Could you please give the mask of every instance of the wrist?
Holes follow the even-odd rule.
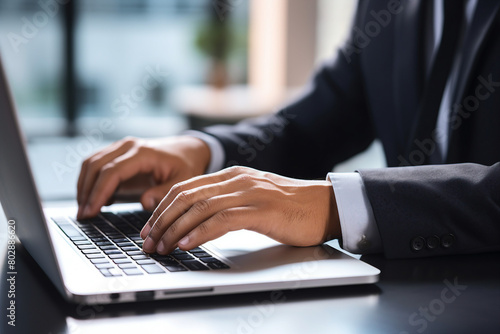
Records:
[[[198,175],[204,174],[207,169],[210,162],[211,156],[211,152],[209,147],[206,142],[198,138],[190,136],[185,136],[183,137],[186,142],[188,146],[189,154],[189,159],[188,163],[192,164],[193,170],[195,170]]]
[[[338,239],[342,237],[340,221],[335,195],[331,181],[322,181],[324,188],[324,192],[328,199],[328,205],[326,221],[325,240],[326,241],[334,239]]]

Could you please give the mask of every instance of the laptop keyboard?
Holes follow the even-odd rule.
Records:
[[[168,272],[174,272],[226,269],[230,267],[221,261],[201,247],[197,247],[189,251],[183,251],[178,248],[168,255],[148,254],[142,251],[143,240],[140,236],[140,231],[149,218],[151,213],[143,211],[116,213],[104,212],[94,218],[79,221],[71,220],[65,217],[51,218],[74,244],[105,277],[145,275],[143,274],[160,274]]]

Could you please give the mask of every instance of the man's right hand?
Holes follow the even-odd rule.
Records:
[[[98,214],[102,206],[112,204],[116,191],[128,186],[133,183],[141,189],[140,201],[145,209],[153,211],[174,184],[204,173],[210,160],[210,150],[206,143],[197,138],[185,136],[157,139],[148,139],[126,138],[113,144],[89,157],[83,162],[78,182],[78,193],[77,198],[79,206],[77,217],[80,219],[92,217]]]

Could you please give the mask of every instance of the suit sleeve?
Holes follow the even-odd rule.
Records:
[[[485,166],[477,164],[463,164],[391,168],[360,171],[374,214],[386,258],[397,258],[420,257],[453,254],[465,254],[496,251],[500,251],[500,162],[492,166]]]

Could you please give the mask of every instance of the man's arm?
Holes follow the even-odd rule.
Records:
[[[347,64],[341,56],[338,59],[320,69],[303,95],[296,101],[272,115],[242,122],[234,126],[221,125],[204,128],[205,132],[217,138],[223,146],[226,156],[224,166],[241,165],[298,178],[324,178],[327,172],[331,171],[334,165],[366,149],[375,137],[368,110],[364,102],[362,84],[355,64]],[[336,147],[333,153],[331,147]]]
[[[476,164],[463,164],[393,168],[360,171],[375,217],[386,257],[391,258],[401,258],[500,251],[500,162],[490,167]]]

